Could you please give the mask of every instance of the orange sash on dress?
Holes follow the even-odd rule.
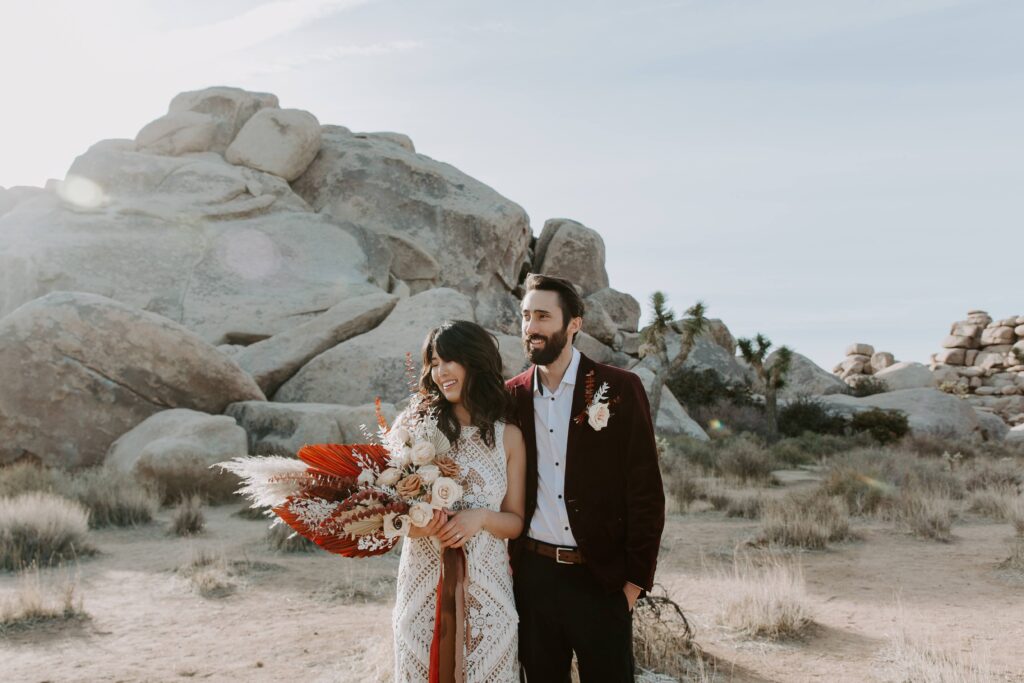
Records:
[[[434,630],[430,653],[430,683],[462,683],[464,679],[464,644],[469,644],[465,626],[466,557],[464,548],[444,548],[442,556],[441,570],[438,583],[438,597],[436,609]]]

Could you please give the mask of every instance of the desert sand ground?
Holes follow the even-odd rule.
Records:
[[[87,617],[10,631],[0,637],[0,680],[38,683],[72,681],[390,681],[390,613],[398,554],[365,560],[345,560],[323,553],[282,553],[270,549],[265,541],[267,522],[236,517],[237,505],[206,508],[207,528],[199,537],[175,538],[165,533],[171,512],[165,509],[155,523],[134,529],[108,529],[90,532],[100,554],[80,561],[69,572],[77,581]],[[769,642],[737,636],[717,624],[715,616],[724,598],[713,570],[731,564],[733,553],[765,552],[743,546],[756,532],[758,521],[730,519],[715,511],[699,511],[669,516],[657,580],[683,608],[695,627],[697,644],[717,662],[716,681],[902,681],[893,662],[893,639],[899,632],[968,658],[987,660],[994,681],[1024,681],[1024,579],[998,570],[1013,532],[1008,525],[967,517],[955,525],[953,543],[920,540],[879,522],[854,523],[860,539],[841,543],[823,551],[784,553],[786,559],[803,567],[814,624],[800,640]],[[215,597],[202,597],[182,569],[202,552],[225,558],[232,585]],[[800,477],[783,477],[787,483],[768,492],[768,496],[812,485]],[[0,600],[17,591],[17,577],[0,573]],[[43,570],[44,579],[55,582],[69,575],[68,568]]]

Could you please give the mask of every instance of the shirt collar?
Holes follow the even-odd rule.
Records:
[[[560,383],[560,387],[563,385],[574,386],[576,382],[581,354],[577,348],[572,347],[572,358]],[[539,372],[539,368],[535,366],[534,371],[534,396],[544,396],[550,393],[542,384]]]

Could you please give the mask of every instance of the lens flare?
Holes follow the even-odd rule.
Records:
[[[708,424],[710,429],[713,431],[719,431],[725,428],[724,424],[719,419],[715,418],[710,420]]]
[[[107,203],[108,199],[102,187],[90,179],[74,175],[68,175],[64,181],[57,185],[57,194],[62,200],[80,208],[89,209],[97,208]]]

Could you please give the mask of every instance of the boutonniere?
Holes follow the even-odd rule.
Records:
[[[609,406],[618,402],[618,397],[609,398],[607,394],[609,387],[607,382],[603,382],[595,391],[596,382],[593,369],[586,374],[585,381],[585,400],[586,406],[582,412],[574,418],[575,424],[582,424],[585,419],[595,431],[599,431],[606,427],[612,414]]]

